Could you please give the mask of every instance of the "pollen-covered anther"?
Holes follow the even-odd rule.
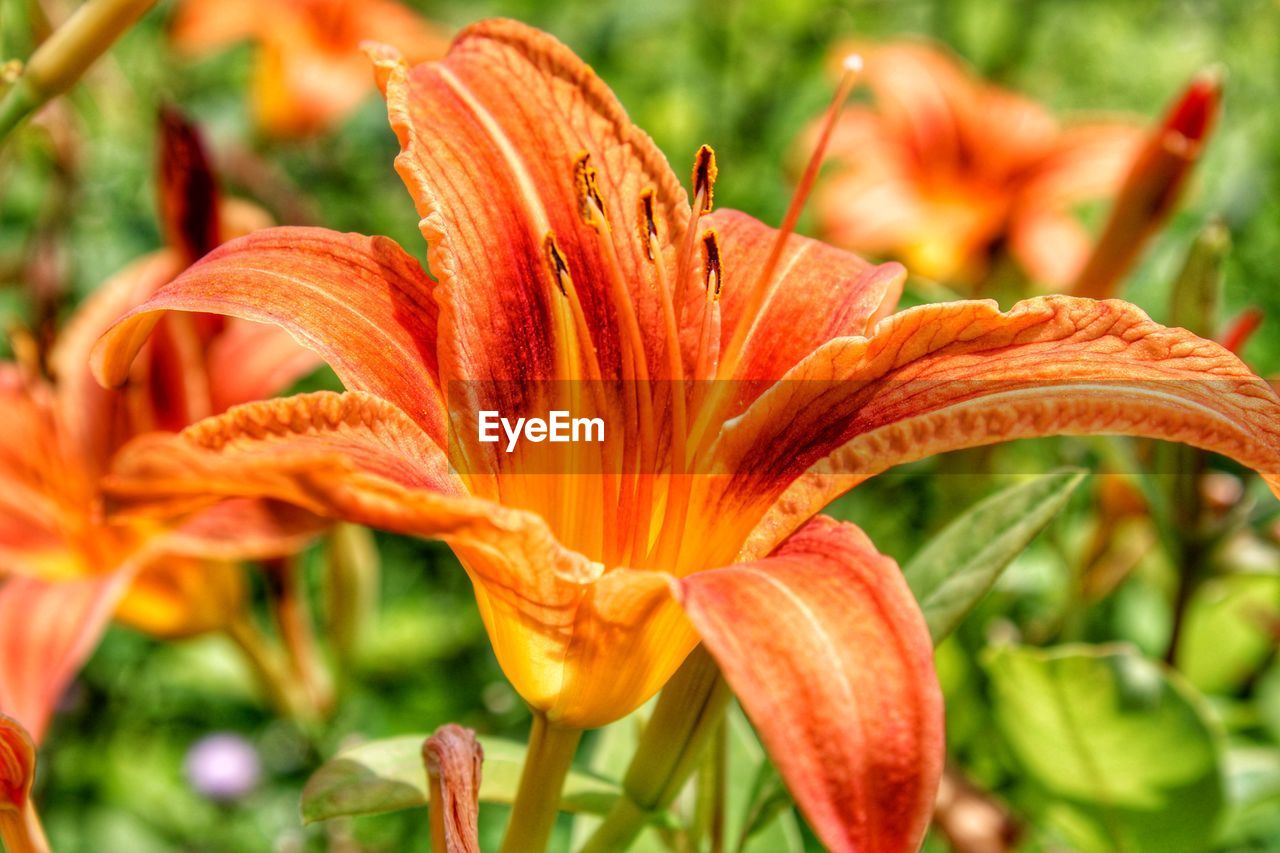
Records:
[[[654,200],[656,194],[654,188],[647,188],[641,192],[638,201],[637,230],[640,241],[648,260],[655,261],[658,238],[654,212]]]
[[[585,223],[597,228],[603,224],[602,218],[606,215],[604,203],[598,188],[598,171],[590,163],[590,153],[584,150],[574,160],[574,175],[575,189],[579,207],[579,214]]]
[[[718,173],[715,151],[709,146],[704,144],[699,149],[695,157],[693,172],[693,190],[696,205],[698,198],[702,200],[701,207],[694,213],[705,214],[712,210],[714,197],[714,186]]]
[[[563,296],[567,296],[572,281],[567,264],[557,245],[554,234],[549,231],[544,238],[544,254],[549,272],[552,280]]]
[[[703,248],[705,276],[704,282],[708,296],[718,301],[721,291],[723,273],[717,235],[714,229],[707,229],[702,235],[701,239]]]

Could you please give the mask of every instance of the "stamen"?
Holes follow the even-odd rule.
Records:
[[[765,262],[749,294],[733,336],[721,359],[718,374],[722,378],[730,378],[737,367],[746,341],[753,330],[772,292],[773,280],[787,241],[792,234],[817,176],[827,147],[844,105],[859,78],[863,65],[861,56],[852,54],[844,60],[844,71],[834,96],[826,112],[817,143],[794,194]]]
[[[598,171],[589,164],[590,153],[584,150],[575,158],[574,171],[574,177],[579,203],[579,211],[583,221],[595,227],[592,219],[594,215],[593,208],[598,211],[602,221],[605,217],[605,206],[598,189]]]
[[[713,229],[708,229],[701,237],[704,256],[704,283],[705,291],[698,346],[695,374],[699,379],[714,379],[719,353],[720,297],[723,273],[717,235]]]
[[[553,283],[558,288],[562,295],[567,296],[572,283],[567,265],[559,250],[553,233],[548,231],[544,238],[544,252]]]
[[[639,239],[648,260],[653,261],[657,259],[659,252],[656,248],[657,244],[657,231],[654,212],[655,189],[647,188],[641,192],[638,202],[638,212],[637,223]]]
[[[709,296],[718,300],[721,292],[722,278],[721,262],[717,236],[714,229],[708,229],[702,236],[705,267],[705,287]]]
[[[704,200],[697,212],[701,215],[710,212],[713,206],[714,196],[714,185],[719,172],[714,151],[710,146],[704,144],[699,149],[695,157],[692,183],[694,190],[695,197],[701,196]]]
[[[673,536],[677,546],[682,537],[687,511],[688,476],[684,473],[687,453],[687,407],[683,353],[671,290],[666,271],[666,260],[663,256],[654,216],[654,190],[650,187],[640,194],[638,226],[647,257],[654,263],[656,285],[662,309],[669,376],[669,390],[672,413],[667,480],[667,492],[658,539],[652,543],[645,563],[651,565],[654,556]]]
[[[693,251],[701,216],[711,211],[714,197],[714,185],[718,172],[714,150],[709,145],[702,145],[696,153],[692,176],[694,195],[692,210],[678,261],[675,284],[676,311],[683,319],[691,289],[690,279]]]
[[[584,166],[581,172],[586,179],[578,186],[583,192],[582,201],[589,216],[584,219],[597,235],[610,285],[609,291],[621,329],[623,379],[629,383],[637,405],[640,435],[639,448],[636,458],[634,502],[630,509],[636,521],[631,543],[620,543],[625,549],[622,562],[629,562],[632,555],[646,553],[652,515],[652,478],[644,474],[646,459],[656,459],[656,449],[649,370],[644,341],[632,300],[613,240],[611,226],[591,189],[594,185],[591,168]]]

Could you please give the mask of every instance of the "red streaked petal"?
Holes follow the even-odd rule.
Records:
[[[61,694],[96,646],[111,617],[117,602],[131,580],[132,569],[123,569],[114,573],[85,580],[51,583],[24,577],[12,577],[0,585],[0,709],[20,722],[38,743]]]
[[[440,281],[442,337],[441,362],[444,379],[538,380],[556,377],[556,338],[553,329],[565,310],[544,242],[551,233],[571,276],[606,377],[619,374],[621,337],[602,240],[583,220],[574,164],[584,151],[599,171],[599,193],[612,228],[612,242],[644,341],[652,376],[664,365],[660,310],[654,294],[654,273],[638,234],[640,195],[653,188],[659,237],[664,246],[681,240],[690,211],[685,193],[659,150],[629,119],[606,85],[570,50],[550,36],[513,21],[491,19],[462,30],[444,61],[407,68],[386,50],[373,52],[392,124],[403,149],[395,164],[415,201],[430,248],[430,268]],[[519,399],[487,407],[521,411]]]
[[[773,379],[779,377],[815,348],[835,337],[865,334],[875,322],[895,308],[907,272],[897,264],[874,266],[855,255],[802,236],[791,235],[779,261],[770,298],[762,308],[758,319],[741,317],[757,272],[764,263],[778,231],[739,211],[723,209],[706,216],[705,223],[717,233],[728,284],[721,296],[721,336],[726,346],[739,323],[756,321],[754,332],[746,341],[736,379]]]
[[[796,801],[825,845],[833,851],[903,851],[917,849],[927,827],[944,758],[943,708],[927,627],[896,564],[878,552],[858,528],[819,517],[795,534],[766,560],[692,574],[678,582],[684,607],[756,727]]]
[[[1133,305],[1117,300],[1099,301],[1070,297],[1044,297],[1021,302],[1005,314],[992,302],[957,302],[911,308],[882,323],[870,339],[849,338],[830,343],[760,399],[722,438],[725,470],[751,471],[766,484],[760,492],[787,484],[793,476],[767,460],[790,460],[804,476],[792,483],[757,529],[744,554],[761,554],[841,492],[892,466],[950,450],[1028,437],[1074,434],[1126,434],[1181,442],[1228,456],[1260,472],[1274,491],[1280,492],[1280,397],[1230,352],[1187,331],[1162,327]]]
[[[113,386],[127,378],[129,365],[165,310],[224,314],[280,327],[326,360],[350,389],[368,392],[396,404],[439,442],[445,437],[446,421],[436,365],[436,305],[431,293],[432,284],[418,264],[391,239],[334,232],[318,228],[282,227],[259,231],[221,246],[159,290],[110,329],[92,352],[93,371],[102,383]]]

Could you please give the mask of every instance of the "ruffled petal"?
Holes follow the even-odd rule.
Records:
[[[950,450],[1036,436],[1072,434],[1126,434],[1181,442],[1225,455],[1259,471],[1274,491],[1280,492],[1280,396],[1229,351],[1184,330],[1161,327],[1130,303],[1061,297],[1025,300],[1003,315],[992,302],[960,302],[923,306],[905,311],[880,324],[873,336],[830,342],[758,400],[746,414],[723,432],[718,462],[742,487],[729,490],[738,506],[776,504],[753,534],[744,554],[761,555],[844,490],[892,466]]]
[[[315,351],[331,365],[348,388],[368,392],[395,403],[440,443],[445,439],[446,418],[436,365],[436,307],[429,280],[415,261],[390,239],[333,232],[317,228],[282,227],[262,230],[219,247],[130,312],[107,332],[92,353],[93,372],[104,384],[115,385],[127,379],[131,362],[165,311],[223,314],[282,327],[302,345]]]

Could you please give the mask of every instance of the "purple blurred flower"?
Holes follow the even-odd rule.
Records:
[[[261,765],[257,751],[247,739],[235,733],[214,733],[201,738],[188,751],[184,766],[188,782],[197,792],[213,800],[229,801],[241,798],[254,789],[261,777]]]

